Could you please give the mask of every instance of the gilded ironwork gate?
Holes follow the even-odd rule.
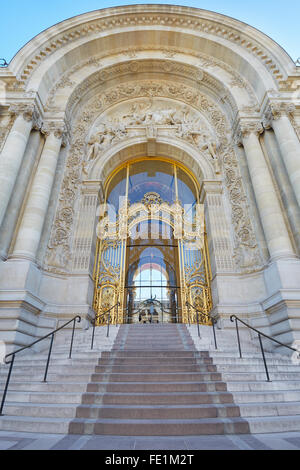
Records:
[[[126,182],[125,189],[118,206],[118,211],[113,217],[106,211],[99,221],[97,229],[97,244],[94,271],[95,290],[93,306],[97,316],[99,325],[107,321],[100,315],[118,303],[118,307],[113,308],[110,313],[111,323],[123,323],[125,316],[126,251],[127,241],[132,238],[137,226],[141,226],[145,222],[157,221],[170,226],[177,243],[178,269],[177,277],[180,281],[180,294],[177,299],[181,305],[179,318],[182,323],[196,323],[196,309],[188,310],[187,302],[193,305],[200,313],[199,319],[201,323],[210,324],[209,313],[212,307],[212,303],[210,283],[211,277],[209,255],[205,230],[204,213],[204,206],[197,202],[192,209],[182,204],[179,198],[176,167],[174,163],[175,191],[174,202],[164,201],[158,192],[151,191],[145,192],[141,200],[130,203],[129,192],[129,163],[126,168]]]

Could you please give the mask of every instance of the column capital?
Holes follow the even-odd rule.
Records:
[[[272,122],[275,121],[279,120],[281,117],[286,116],[293,115],[296,109],[294,103],[290,102],[274,101],[270,101],[272,102],[269,102],[264,113],[264,124],[265,128],[269,128],[272,127]]]
[[[63,121],[48,121],[43,123],[43,125],[41,129],[42,134],[48,136],[52,133],[58,140],[59,138],[62,142],[62,146],[66,146],[68,142],[69,138],[69,134],[66,123]]]
[[[40,114],[35,104],[17,103],[15,103],[10,105],[9,112],[11,115],[15,117],[22,116],[25,121],[28,122],[32,122],[33,127],[38,130],[42,127],[42,122]]]
[[[251,135],[256,135],[257,137],[263,133],[264,132],[264,128],[261,122],[259,121],[242,121],[235,135],[235,142],[239,145],[241,144],[244,138],[248,138]]]

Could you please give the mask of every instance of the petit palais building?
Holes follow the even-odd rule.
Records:
[[[68,19],[44,31],[27,43],[9,63],[0,67],[0,343],[6,359],[0,367],[1,429],[72,434],[183,435],[300,431],[300,367],[297,354],[300,339],[300,69],[280,45],[259,30],[225,15],[194,8],[152,4],[127,6],[98,10]],[[65,404],[63,413],[54,407]]]

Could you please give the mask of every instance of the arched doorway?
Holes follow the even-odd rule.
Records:
[[[111,312],[112,322],[182,322],[195,321],[197,312],[187,309],[187,302],[195,306],[207,315],[212,307],[210,288],[210,272],[208,252],[206,240],[203,206],[199,204],[199,192],[196,178],[182,165],[163,158],[144,158],[130,161],[116,169],[106,182],[105,193],[105,203],[97,228],[97,246],[94,273],[95,286],[94,309],[99,316],[108,309],[118,304]],[[99,323],[106,321],[102,316]],[[202,318],[205,323],[210,323],[207,319]]]
[[[178,242],[174,237],[172,227],[164,222],[157,220],[150,219],[141,223],[142,227],[142,233],[149,238],[138,239],[129,237],[127,243],[127,260],[125,285],[126,305],[128,321],[133,322],[141,321],[144,322],[165,322],[178,321],[179,315],[179,306],[180,288],[178,258]],[[155,317],[147,315],[151,312],[151,304],[155,310]]]

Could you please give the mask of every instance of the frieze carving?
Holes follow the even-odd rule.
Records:
[[[163,129],[176,137],[186,141],[208,156],[215,168],[216,173],[220,173],[218,150],[218,144],[215,136],[211,135],[202,117],[194,112],[187,106],[180,106],[168,107],[163,103],[160,105],[151,98],[145,99],[133,103],[125,114],[116,113],[116,116],[106,117],[98,124],[93,134],[87,143],[87,158],[83,165],[84,174],[88,175],[89,169],[95,160],[100,157],[101,153],[108,147],[119,141],[134,135],[138,129],[144,129],[148,141],[155,141],[157,138],[158,129]]]

